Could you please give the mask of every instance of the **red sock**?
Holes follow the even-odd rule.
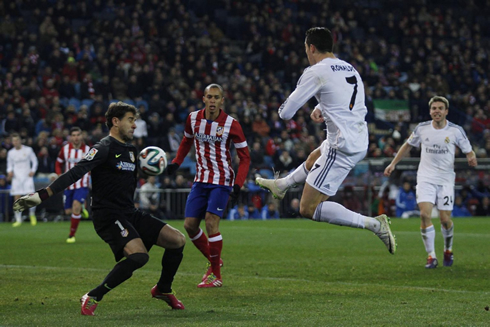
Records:
[[[222,248],[223,243],[221,234],[218,231],[218,233],[211,235],[209,235],[209,242],[210,260],[213,272],[214,275],[219,279],[221,279],[220,264],[220,260]]]
[[[199,231],[196,235],[192,236],[189,235],[191,240],[197,248],[209,261],[210,259],[210,251],[207,237],[206,236],[202,229],[199,229]]]
[[[71,216],[71,224],[69,237],[74,237],[77,230],[80,221],[81,215],[82,214],[77,215],[73,214]]]

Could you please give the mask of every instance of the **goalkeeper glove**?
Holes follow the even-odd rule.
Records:
[[[29,194],[21,197],[13,203],[13,208],[16,212],[17,211],[21,212],[27,209],[38,205],[42,202],[49,198],[49,195],[46,189],[43,188],[34,193]]]
[[[178,170],[179,166],[180,165],[176,163],[172,163],[168,165],[167,164],[166,171],[168,175],[172,175]]]

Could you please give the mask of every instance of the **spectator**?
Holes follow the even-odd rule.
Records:
[[[490,199],[488,196],[484,196],[476,207],[475,216],[486,217],[490,216]],[[453,213],[454,215],[454,210]]]
[[[249,213],[248,208],[241,203],[236,205],[230,210],[230,211],[227,218],[229,220],[248,220],[249,218]]]
[[[302,217],[299,212],[300,203],[299,199],[295,198],[293,198],[288,208],[284,218],[300,218]]]
[[[417,210],[416,196],[409,181],[404,181],[402,186],[399,188],[399,192],[396,201],[396,217],[407,218],[414,216],[419,217],[421,212]]]
[[[455,217],[469,217],[472,215],[466,206],[467,205],[464,205],[462,197],[458,195],[458,196],[455,197],[454,208],[453,206],[452,216]]]
[[[262,208],[261,213],[261,218],[262,220],[271,219],[279,219],[280,217],[279,212],[276,207],[276,204],[273,202],[269,202],[267,205]]]

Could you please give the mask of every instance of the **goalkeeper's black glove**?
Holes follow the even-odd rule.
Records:
[[[179,168],[179,164],[175,163],[172,163],[168,165],[167,164],[166,171],[168,175],[172,175],[175,174],[175,173],[178,169]]]
[[[13,210],[21,212],[27,209],[38,205],[42,202],[49,198],[49,196],[48,191],[44,188],[43,188],[34,193],[29,194],[21,197],[14,202],[13,206]]]
[[[239,195],[241,190],[241,187],[237,184],[235,184],[230,194],[230,197],[232,201],[231,203],[233,207],[234,206],[237,204]]]

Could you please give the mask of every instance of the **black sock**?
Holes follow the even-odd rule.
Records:
[[[148,253],[136,253],[128,256],[125,260],[120,262],[116,264],[112,271],[110,272],[99,286],[89,292],[88,295],[95,298],[98,301],[102,300],[103,296],[111,290],[131,277],[134,271],[140,268],[145,265],[149,258]]]
[[[166,249],[162,258],[162,269],[161,276],[157,284],[159,291],[163,293],[171,293],[172,291],[171,286],[175,275],[178,269],[183,257],[183,253],[184,245],[180,248],[176,249]]]

